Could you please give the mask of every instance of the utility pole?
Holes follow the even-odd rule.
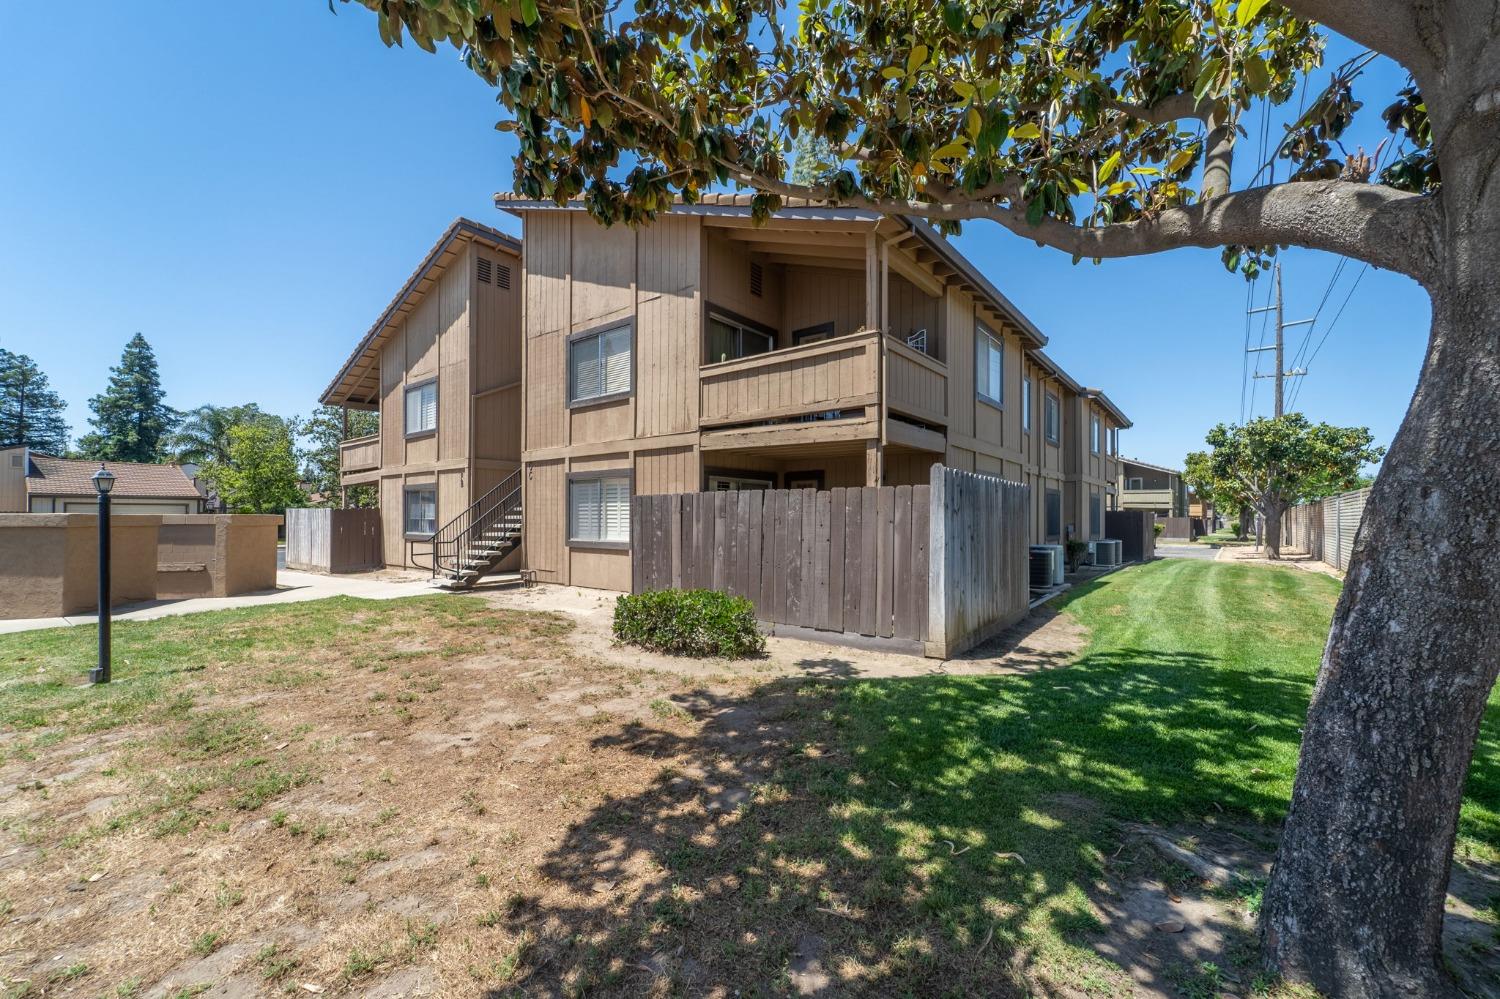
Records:
[[[1256,374],[1256,378],[1275,378],[1274,405],[1274,417],[1279,418],[1284,414],[1284,378],[1306,375],[1306,369],[1284,370],[1284,332],[1287,328],[1314,323],[1315,319],[1300,320],[1290,323],[1284,322],[1281,264],[1279,260],[1274,266],[1275,305],[1249,310],[1251,314],[1275,311],[1274,344],[1247,348],[1250,353],[1270,350],[1274,351],[1275,365],[1274,373],[1267,375]]]

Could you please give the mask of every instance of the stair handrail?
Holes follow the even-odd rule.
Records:
[[[462,555],[476,534],[481,534],[520,508],[521,496],[521,471],[517,469],[438,530],[427,540],[431,547],[428,553],[414,553],[413,562],[418,554],[430,555],[432,576],[436,578],[441,573],[457,576],[462,560]]]

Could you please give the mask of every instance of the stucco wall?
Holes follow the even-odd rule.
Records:
[[[194,515],[162,517],[158,541],[158,595],[162,598],[205,596],[230,596],[252,591],[272,589],[276,586],[277,529],[283,518],[275,515]]]
[[[69,616],[97,610],[98,522],[95,514],[0,514],[0,619]],[[124,515],[111,519],[111,603],[116,605],[156,598],[156,547],[160,516]]]

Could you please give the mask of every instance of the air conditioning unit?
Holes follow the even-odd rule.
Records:
[[[1113,539],[1105,539],[1093,543],[1095,554],[1095,564],[1104,567],[1118,566],[1122,564],[1122,553],[1123,545],[1121,541]]]
[[[1034,589],[1063,584],[1066,567],[1064,549],[1062,545],[1033,545],[1029,547],[1030,557],[1030,584]]]
[[[1082,560],[1082,564],[1087,565],[1096,565],[1100,564],[1097,560],[1097,542],[1093,541],[1086,542],[1087,550]]]

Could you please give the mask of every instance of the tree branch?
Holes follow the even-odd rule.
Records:
[[[1121,112],[1151,124],[1161,125],[1185,119],[1192,119],[1206,122],[1208,118],[1208,107],[1200,108],[1197,101],[1191,93],[1184,92],[1170,95],[1148,105],[1112,99],[1107,99],[1101,102],[1102,107]]]
[[[1422,16],[1420,5],[1409,0],[1282,0],[1285,6],[1300,17],[1317,22],[1356,42],[1392,58],[1412,72],[1420,82],[1436,73],[1442,64],[1442,52],[1434,36],[1435,26]]]
[[[1169,208],[1139,221],[1094,227],[1077,226],[1051,217],[1031,225],[1018,179],[1008,179],[949,203],[857,197],[838,199],[827,186],[800,185],[747,173],[736,163],[720,161],[741,184],[781,196],[926,219],[958,221],[988,219],[1038,243],[1084,258],[1118,258],[1144,255],[1185,247],[1293,245],[1332,252],[1406,275],[1429,287],[1437,277],[1441,207],[1438,197],[1409,194],[1381,185],[1336,180],[1282,183],[1209,198],[1194,205]]]

